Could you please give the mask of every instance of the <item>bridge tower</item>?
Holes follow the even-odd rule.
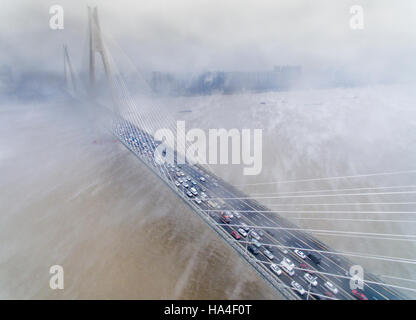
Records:
[[[95,84],[95,65],[96,53],[99,53],[103,64],[106,77],[111,90],[112,90],[111,81],[111,74],[107,56],[102,37],[101,32],[97,11],[97,7],[90,8],[88,5],[89,36],[89,71],[90,93],[91,98],[94,94]]]
[[[63,47],[64,53],[64,70],[65,84],[67,91],[71,94],[75,94],[77,90],[75,77],[74,72],[72,66],[71,60],[69,55],[67,46],[64,43]]]

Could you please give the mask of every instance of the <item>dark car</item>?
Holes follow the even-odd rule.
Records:
[[[320,293],[314,290],[310,290],[309,294],[310,296],[308,297],[312,298],[312,297],[316,300],[326,300],[324,296]]]
[[[221,218],[222,222],[226,223],[230,223],[231,221],[230,217],[227,212],[221,212]]]
[[[320,264],[321,260],[321,258],[316,255],[312,253],[308,253],[307,255],[309,258],[310,259],[316,264],[318,264],[316,265]]]
[[[254,246],[253,245],[249,245],[247,248],[249,252],[250,252],[254,255],[258,255],[259,254],[259,250]]]

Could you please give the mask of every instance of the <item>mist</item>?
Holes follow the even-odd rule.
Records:
[[[416,161],[415,84],[416,64],[415,23],[416,3],[411,0],[393,4],[389,0],[357,1],[226,1],[69,1],[19,1],[3,0],[0,13],[0,224],[0,298],[95,299],[280,299],[278,295],[218,237],[174,194],[117,140],[102,123],[100,108],[69,96],[64,87],[62,44],[67,44],[82,92],[87,93],[88,47],[87,5],[97,5],[106,46],[117,69],[111,70],[125,77],[137,106],[133,111],[145,118],[158,106],[172,120],[186,120],[188,128],[263,128],[263,171],[256,177],[243,176],[240,166],[212,166],[213,173],[235,185],[368,173],[412,170]],[[340,199],[324,201],[289,201],[263,200],[272,208],[299,212],[280,213],[303,228],[415,235],[414,223],[374,223],[338,222],[341,218],[395,219],[387,211],[402,211],[403,207],[371,204],[391,201],[410,202],[413,197],[405,195],[394,198],[387,195],[344,200],[350,204],[338,205]],[[302,66],[302,76],[293,87],[277,90],[195,93],[158,94],[153,91],[148,76],[156,71],[177,75],[213,72],[268,72],[276,66]],[[315,190],[413,185],[414,174],[362,180],[242,187],[247,194],[309,191]],[[316,236],[336,250],[412,258],[416,249],[413,242],[363,239],[317,234]],[[375,274],[416,280],[413,265],[364,259],[357,261]],[[50,290],[48,269],[53,264],[65,265],[67,287],[61,292]],[[59,4],[64,8],[65,26],[63,30],[50,30],[49,6]],[[364,30],[352,30],[349,25],[351,5],[361,5],[364,10]],[[110,96],[99,64],[97,82],[100,102],[107,104]],[[400,219],[412,220],[413,204]],[[393,284],[410,287],[410,283],[383,278]],[[356,213],[368,209],[381,213],[360,215]],[[300,220],[318,216],[327,220]]]
[[[402,1],[393,5],[388,0],[368,1],[336,1],[320,0],[312,2],[303,0],[287,1],[226,1],[136,1],[59,1],[64,10],[64,30],[50,30],[49,25],[49,8],[55,1],[15,1],[7,0],[2,2],[0,29],[1,62],[13,67],[14,72],[33,71],[62,73],[62,44],[67,43],[78,73],[87,57],[87,5],[98,7],[103,34],[115,40],[140,71],[199,72],[208,70],[243,71],[267,71],[278,65],[301,65],[311,78],[333,76],[334,70],[341,70],[350,77],[375,82],[380,81],[389,82],[414,80],[416,45],[413,40],[416,36],[414,16],[416,9],[414,1]],[[350,29],[351,5],[362,5],[364,15],[364,30]]]

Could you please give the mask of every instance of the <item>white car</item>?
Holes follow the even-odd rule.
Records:
[[[240,218],[241,218],[241,215],[236,211],[234,211],[234,213],[235,217]]]
[[[186,193],[188,197],[192,198],[193,196],[193,194],[191,192],[187,191]]]
[[[308,282],[313,286],[316,287],[318,283],[317,280],[317,278],[313,276],[308,273],[305,273],[304,275],[304,279]]]
[[[269,258],[271,260],[275,259],[274,258],[274,256],[269,250],[265,249],[263,252],[265,256]]]
[[[294,268],[295,265],[294,264],[289,258],[284,258],[281,263],[282,263],[286,264],[292,268]]]
[[[175,184],[178,188],[181,184],[179,181],[176,181]]]
[[[272,263],[270,266],[270,268],[274,273],[278,275],[278,276],[282,274],[282,271],[277,264]]]
[[[324,284],[325,287],[329,289],[332,293],[336,294],[338,293],[338,289],[335,286],[335,285],[328,281],[327,280]]]
[[[197,204],[201,204],[203,202],[197,197],[196,196],[195,201]]]
[[[258,248],[262,247],[261,246],[261,245],[258,240],[254,239],[252,239],[252,243]]]
[[[304,295],[306,292],[302,286],[298,283],[296,281],[292,281],[291,284],[292,288],[299,292],[299,294]]]
[[[288,250],[284,248],[281,249],[284,254],[288,254]]]
[[[185,182],[184,181],[183,185],[186,189],[187,188],[190,186]]]
[[[207,180],[205,178],[201,176],[200,178],[199,178],[201,182],[205,182]]]
[[[305,259],[306,259],[306,255],[301,251],[297,249],[296,250],[295,248],[294,253],[300,257],[300,258]]]
[[[253,238],[259,241],[261,239],[259,235],[254,231],[253,230],[250,234]]]
[[[194,195],[198,195],[198,194],[197,190],[193,187],[191,187],[190,190]]]
[[[243,237],[247,237],[247,233],[243,228],[239,228],[238,231]]]
[[[284,271],[290,276],[294,276],[295,272],[294,270],[294,266],[293,262],[289,259],[287,258],[285,258],[281,261],[280,266],[283,270]]]
[[[251,229],[244,223],[241,223],[242,228],[247,232]]]

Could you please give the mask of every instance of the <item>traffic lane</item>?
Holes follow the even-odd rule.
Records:
[[[249,212],[241,212],[244,216],[249,218],[252,225],[268,225],[274,227],[282,227],[279,223],[278,221],[274,220],[271,221],[265,217],[263,216],[262,218],[261,214]],[[272,238],[278,240],[276,239],[282,240],[282,237],[283,238],[285,242],[288,240],[285,239],[293,239],[293,236],[290,234],[286,232],[288,231],[281,229],[275,229],[273,230],[274,232]],[[245,204],[245,208],[244,209],[248,210],[252,210],[252,208],[247,204]],[[296,243],[299,247],[303,247],[300,243]],[[294,257],[298,258],[297,254],[293,254]],[[230,201],[236,201],[236,199],[230,199]],[[235,205],[235,203],[231,204]],[[266,230],[266,234],[268,230]],[[286,242],[284,245],[287,244]]]
[[[247,249],[247,245],[250,243],[247,243],[246,238],[241,238],[245,241],[239,241],[235,239],[231,239],[231,241],[235,241],[241,245],[246,252],[248,254],[252,256],[256,263],[261,264],[266,268],[270,276],[276,277],[279,280],[283,282],[283,284],[290,288],[292,288],[291,283],[293,279],[283,271],[281,275],[279,276],[271,271],[270,268],[270,263],[272,263],[264,254],[260,249],[258,255],[254,255],[250,252]],[[219,224],[223,229],[229,231],[233,228],[227,225],[224,225],[219,216],[216,216],[215,222]]]
[[[301,284],[306,290],[309,286],[309,282],[305,280],[304,276],[306,272],[301,267],[300,269],[300,264],[306,263],[306,261],[297,256],[292,250],[288,250],[288,253],[285,255],[281,250],[277,254],[275,250],[270,250],[280,260],[288,256],[295,263],[296,269],[294,277],[293,275],[294,280]],[[261,243],[265,244],[266,246],[271,245],[276,245],[276,237],[269,237],[271,236],[266,234],[262,239]],[[313,287],[314,291],[321,295],[326,296],[326,288],[322,286]],[[316,272],[315,276],[317,276],[318,284],[322,284],[326,281],[330,280],[323,278],[321,274],[317,273]],[[337,298],[345,297],[346,296],[338,293]],[[314,269],[309,263],[310,269]],[[279,245],[283,245],[285,244],[277,243]]]
[[[296,274],[290,278],[298,282],[306,291],[310,283],[306,281],[304,277],[304,273],[302,269],[298,271],[294,273]],[[242,219],[234,218],[233,220],[233,224],[244,222],[245,223],[251,225],[253,224],[251,219],[244,214],[242,214]],[[259,252],[263,252],[265,245],[274,244],[275,239],[272,238],[268,239],[263,236],[261,242],[263,245]],[[285,256],[283,252],[276,253],[276,250],[271,249],[271,251],[275,257],[277,263],[279,263]],[[288,254],[292,261],[296,261],[299,262],[299,258],[292,252],[288,251]],[[325,292],[319,288],[315,288],[314,292],[316,292],[324,296]],[[267,257],[266,257],[269,263],[275,263]]]
[[[308,238],[309,235],[307,235],[303,232],[297,232],[294,230],[292,231],[294,238],[299,239],[307,246],[308,245],[313,249],[322,250],[323,247],[315,248],[310,244],[318,244],[314,238]],[[345,292],[350,290],[349,279],[346,281],[341,281],[339,277],[335,277],[337,278],[336,282],[343,285],[342,286]],[[332,272],[337,271],[337,269],[341,267],[336,263],[335,263],[325,255],[321,254],[319,255],[331,263],[334,263],[330,269]],[[292,224],[288,225],[287,220],[285,219],[279,219],[282,223],[282,227],[294,228]],[[296,246],[300,248],[305,248],[305,252],[308,248],[296,242]],[[344,277],[346,269],[341,269],[341,275]],[[276,214],[268,217],[274,220],[276,219]],[[371,292],[371,287],[368,294],[380,294],[377,292]],[[387,299],[384,295],[381,299]],[[346,278],[341,278],[342,280]]]
[[[321,263],[329,264],[331,270],[338,271],[342,278],[338,277],[337,282],[341,284],[345,290],[351,291],[350,284],[350,277],[348,276],[349,266],[346,267],[339,263],[341,260],[332,258],[327,254],[323,254],[319,252],[314,252],[324,258],[321,261]],[[303,232],[299,232],[298,230],[294,230],[293,233],[296,234],[296,238],[301,239],[310,246],[310,249],[315,250],[323,250],[327,249],[320,246],[319,242],[314,241],[315,239],[310,237]],[[373,285],[367,285],[363,291],[369,298],[373,297],[379,299],[389,299],[386,295],[378,290],[374,289],[377,285],[371,284]],[[295,242],[293,246],[299,246],[299,243]],[[306,247],[304,251],[307,251]],[[349,278],[345,278],[346,275]]]
[[[368,283],[363,290],[359,290],[362,291],[369,299],[373,298],[380,299],[386,300],[384,299],[390,299],[385,295],[388,293],[384,292],[380,292],[380,291],[384,291],[379,287],[377,289],[377,285],[373,284],[369,285]],[[348,276],[349,274],[346,267],[339,264],[332,260],[327,257],[326,263],[327,262],[330,264],[331,268],[336,269],[334,270],[340,269],[343,276]],[[350,285],[350,278],[340,278],[340,282],[341,282],[344,288],[349,288],[347,289],[351,290]],[[299,237],[303,237],[303,234],[299,234]],[[320,249],[312,246],[312,249],[316,249]]]
[[[302,263],[305,261],[300,262],[301,260],[300,261],[301,258],[296,255],[296,254],[291,251],[293,250],[288,250],[289,254],[292,259],[292,261],[297,261],[298,263]],[[286,232],[286,230],[280,229],[279,232],[275,232],[275,233],[274,237],[271,237],[272,241],[272,242],[277,241],[278,243],[279,235]],[[332,279],[328,279],[328,278],[321,274],[317,274],[319,279],[321,280],[320,282],[322,282],[322,280],[327,281],[329,281],[333,282]],[[253,218],[253,213],[251,212],[244,212],[244,216],[248,217]],[[342,295],[351,298],[351,296],[349,292],[344,291]],[[246,204],[246,210],[251,210],[248,204]],[[230,201],[234,201],[238,199],[229,199]],[[334,271],[332,270],[327,273],[333,273]],[[275,224],[277,224],[277,222],[275,221],[271,221]],[[258,220],[258,217],[255,222],[259,221]],[[301,245],[299,245],[299,247],[304,247]],[[261,216],[256,214],[255,212],[256,216]],[[277,228],[273,230],[277,231]],[[301,283],[304,279],[302,278]],[[289,235],[292,239],[291,235]],[[252,220],[249,221],[253,222]],[[253,224],[256,225],[256,223]],[[242,200],[237,200],[240,201]]]
[[[259,225],[266,224],[267,219],[266,221],[259,215],[252,215],[244,213],[241,214],[248,220],[244,223],[251,225]],[[303,277],[303,275],[302,271],[300,272],[296,272],[298,273],[293,276],[293,279],[302,285],[309,285],[309,281],[308,283]],[[285,245],[278,242],[279,235],[277,234],[276,233],[274,237],[270,237],[269,241],[263,241],[265,240],[264,236],[262,242],[266,244],[274,244],[276,241],[278,244]],[[299,263],[304,263],[298,256],[291,251],[288,251],[288,254],[292,261],[295,261]],[[228,204],[231,204],[234,208],[236,199],[229,199],[231,203]],[[283,251],[282,253],[282,257],[284,257]],[[246,207],[244,209],[250,210]],[[323,292],[319,292],[323,294],[325,293]],[[319,275],[318,278],[319,280]]]
[[[251,253],[247,253],[249,254],[255,259],[257,263],[266,263],[270,265],[265,267],[269,270],[271,261],[264,254],[262,250],[259,250],[259,254],[255,256]],[[301,283],[305,281],[305,280],[300,277],[298,278],[294,277],[296,278],[291,277],[288,275],[283,271],[282,274],[283,274],[287,277],[286,282],[286,286],[287,284],[290,288],[291,286],[291,282],[294,280]],[[221,219],[217,217],[216,223],[217,222],[227,230],[229,230],[229,226],[224,224],[221,220]],[[247,245],[251,243],[252,245],[252,242],[250,242],[250,239],[244,239]],[[271,273],[273,277],[274,277],[278,278],[279,276],[273,273]],[[246,245],[245,250],[247,250],[247,246]],[[279,278],[279,280],[283,279]],[[301,296],[304,298],[306,297]],[[312,298],[315,299],[315,297]],[[232,209],[234,208],[229,208]]]
[[[289,233],[285,230],[280,229],[280,230],[274,232],[275,237],[271,237],[271,239],[275,239],[279,237],[275,234],[286,234],[289,238],[289,240],[284,240],[283,246],[291,247],[295,247],[302,248],[305,246],[300,243]],[[334,279],[336,276],[330,277],[332,276],[326,275],[318,272],[314,275],[318,277],[319,283],[323,283],[327,281],[334,283]],[[306,263],[306,261],[294,253],[292,249],[287,249],[294,261],[298,261],[299,267],[301,263]],[[339,290],[338,297],[341,295],[345,298],[351,298],[349,291],[343,290]],[[329,268],[325,270],[326,273],[330,273],[337,274],[336,270],[332,268]],[[310,269],[316,269],[316,265],[311,263],[307,264],[312,268]],[[320,271],[319,269],[315,271]],[[309,258],[308,261],[309,262]]]
[[[389,294],[397,297],[397,293],[395,294],[389,290],[385,291],[387,287],[384,287],[384,291],[379,285],[375,284],[367,284],[367,291],[368,295],[372,296],[379,299],[390,299]],[[317,254],[321,255],[324,259],[332,261],[335,264],[331,267],[337,268],[341,268],[340,273],[344,276],[348,273],[349,267],[353,264],[346,259],[340,259],[338,256],[334,258],[328,254],[323,254],[317,252]],[[318,240],[306,232],[301,232],[295,229],[294,233],[296,233],[298,238],[302,239],[310,245],[311,245],[312,249],[319,250],[328,251],[328,247],[325,246]],[[282,221],[282,225],[286,227],[296,228],[297,226],[291,223],[286,219],[279,216],[280,221]],[[342,278],[342,280],[337,280],[338,282],[342,282],[344,286],[349,286],[349,279]],[[277,215],[268,214],[273,218]],[[263,210],[268,208],[262,207]],[[342,267],[344,264],[344,268]]]

